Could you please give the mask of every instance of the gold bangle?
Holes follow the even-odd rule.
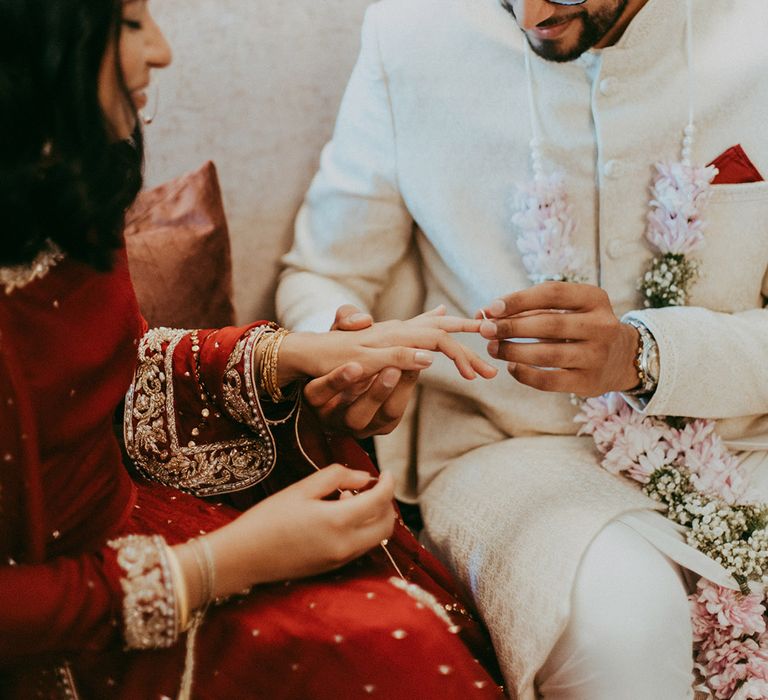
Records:
[[[209,598],[209,602],[213,602],[216,598],[215,594],[216,588],[216,574],[215,565],[212,552],[209,541],[205,537],[195,538],[201,546],[206,564],[209,589],[210,593]]]
[[[176,554],[172,547],[166,545],[166,552],[173,585],[176,595],[177,616],[179,628],[182,632],[187,630],[190,623],[188,587],[182,571],[180,563]]]
[[[207,541],[202,538],[195,537],[188,541],[196,561],[200,575],[201,585],[202,610],[206,609],[213,599],[215,580],[215,570],[212,555]]]
[[[265,332],[266,338],[263,342],[263,347],[259,361],[259,383],[262,390],[275,403],[280,403],[286,399],[279,386],[278,365],[280,347],[285,338],[289,333],[288,329],[278,328],[271,332]]]

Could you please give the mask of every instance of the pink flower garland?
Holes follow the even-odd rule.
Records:
[[[581,281],[582,257],[572,243],[576,227],[572,204],[568,201],[563,172],[557,171],[548,176],[542,175],[529,184],[518,187],[513,205],[512,223],[520,232],[517,238],[517,246],[530,279],[535,283],[547,281]]]
[[[711,183],[718,171],[714,166],[700,167],[692,166],[677,162],[663,162],[656,165],[658,175],[653,184],[646,236],[651,246],[662,254],[678,254],[687,255],[699,249],[703,245],[705,223],[700,214],[705,207],[711,195]]]
[[[742,586],[738,592],[701,579],[696,593],[690,596],[696,668],[705,681],[706,688],[719,700],[768,700],[768,640],[765,587],[768,582],[768,508],[747,502],[746,480],[737,458],[730,452],[717,433],[715,421],[646,417],[633,410],[618,393],[586,400],[575,420],[582,424],[578,434],[592,436],[602,457],[602,466],[613,474],[623,474],[641,484],[648,494],[666,505],[669,519],[689,527],[688,543],[722,564]],[[657,254],[639,285],[646,308],[687,304],[690,286],[698,274],[698,263],[688,256],[702,246],[705,223],[701,214],[710,196],[710,185],[717,169],[691,166],[686,156],[683,163],[658,163],[645,236]],[[517,189],[512,222],[518,233],[517,244],[530,279],[535,283],[547,280],[581,281],[583,262],[572,242],[577,228],[561,172],[543,176],[540,153],[533,152],[535,182]],[[686,128],[686,143],[689,150],[692,130]]]
[[[745,493],[746,481],[737,459],[730,452],[716,432],[715,422],[700,419],[694,420],[679,428],[670,426],[666,421],[655,417],[645,417],[631,408],[618,393],[612,393],[584,401],[575,421],[582,424],[578,434],[592,436],[598,449],[604,455],[602,466],[614,475],[622,473],[642,484],[648,484],[651,476],[657,470],[670,465],[685,467],[690,473],[693,486],[698,491],[719,497],[728,504],[736,504]]]
[[[646,237],[652,248],[660,253],[652,261],[640,284],[645,307],[683,306],[688,302],[689,288],[698,276],[698,263],[688,256],[703,246],[705,222],[700,215],[711,196],[711,183],[718,170],[714,166],[698,167],[684,163],[675,162],[656,164],[657,176],[653,184],[646,233]]]
[[[768,580],[768,538],[765,509],[745,503],[747,481],[740,464],[716,433],[714,421],[694,420],[680,427],[670,425],[662,419],[642,416],[631,408],[618,393],[585,400],[576,421],[581,424],[579,435],[591,435],[603,457],[602,466],[613,474],[623,474],[644,485],[645,492],[668,505],[668,517],[689,527],[688,543],[711,556],[743,581],[750,579],[757,583],[758,592],[734,591],[701,578],[696,593],[690,596],[696,668],[717,699],[765,700],[768,696],[768,643],[765,589],[760,587]],[[654,484],[655,479],[675,473],[689,477],[668,487],[670,482]],[[740,559],[754,558],[760,568],[756,573],[739,565]],[[743,548],[726,549],[731,543],[725,536],[727,530],[740,543],[748,536]],[[742,520],[741,515],[746,512],[751,516]],[[754,515],[754,527],[748,522]]]

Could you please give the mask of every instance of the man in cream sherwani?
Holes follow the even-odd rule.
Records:
[[[591,0],[577,4],[536,0],[442,0],[380,0],[366,14],[360,56],[342,104],[336,129],[301,213],[278,293],[278,310],[287,327],[326,330],[341,304],[382,315],[385,298],[418,303],[417,312],[444,303],[451,314],[472,315],[501,298],[501,309],[578,307],[548,337],[572,340],[577,328],[580,352],[563,361],[493,340],[517,335],[514,320],[500,320],[484,329],[490,353],[511,367],[491,382],[460,380],[440,358],[420,379],[417,411],[379,447],[384,468],[400,469],[400,496],[421,503],[427,542],[470,590],[490,630],[512,696],[593,700],[681,700],[692,696],[691,636],[685,575],[703,566],[647,498],[628,481],[603,471],[591,439],[578,437],[570,395],[632,390],[637,381],[635,358],[641,340],[636,329],[618,320],[631,318],[649,330],[661,364],[644,404],[648,414],[718,418],[720,434],[740,451],[757,484],[768,468],[768,309],[768,183],[717,185],[707,210],[706,245],[700,255],[701,273],[688,307],[642,310],[636,286],[652,255],[644,237],[654,163],[678,158],[692,94],[697,130],[692,161],[703,165],[738,143],[759,170],[768,174],[768,39],[768,4],[763,0],[693,0],[690,71],[686,51],[686,0]],[[517,185],[531,180],[531,123],[538,123],[545,167],[563,169],[577,221],[576,243],[583,256],[588,284],[529,286],[510,220],[510,201]],[[414,381],[387,369],[351,408],[346,420],[362,432],[396,422]],[[530,92],[523,59],[525,41],[532,47]],[[397,466],[411,450],[417,476]],[[487,351],[483,338],[468,338],[480,351]],[[563,367],[553,374],[535,366]]]

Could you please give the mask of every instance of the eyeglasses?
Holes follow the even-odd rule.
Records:
[[[544,0],[548,3],[563,6],[576,6],[585,4],[588,0]],[[516,0],[500,0],[500,3],[504,10],[516,17],[515,11],[511,4]]]
[[[566,6],[573,6],[585,4],[588,0],[545,0],[552,4]],[[515,0],[501,0],[501,4],[508,10],[512,9],[511,8],[511,3]]]

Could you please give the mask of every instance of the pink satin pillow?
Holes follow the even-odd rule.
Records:
[[[207,162],[200,169],[141,193],[126,217],[125,236],[130,270],[141,310],[151,326],[165,326],[181,328],[211,328],[234,324],[234,312],[232,300],[231,257],[228,230],[216,170],[213,162]]]

